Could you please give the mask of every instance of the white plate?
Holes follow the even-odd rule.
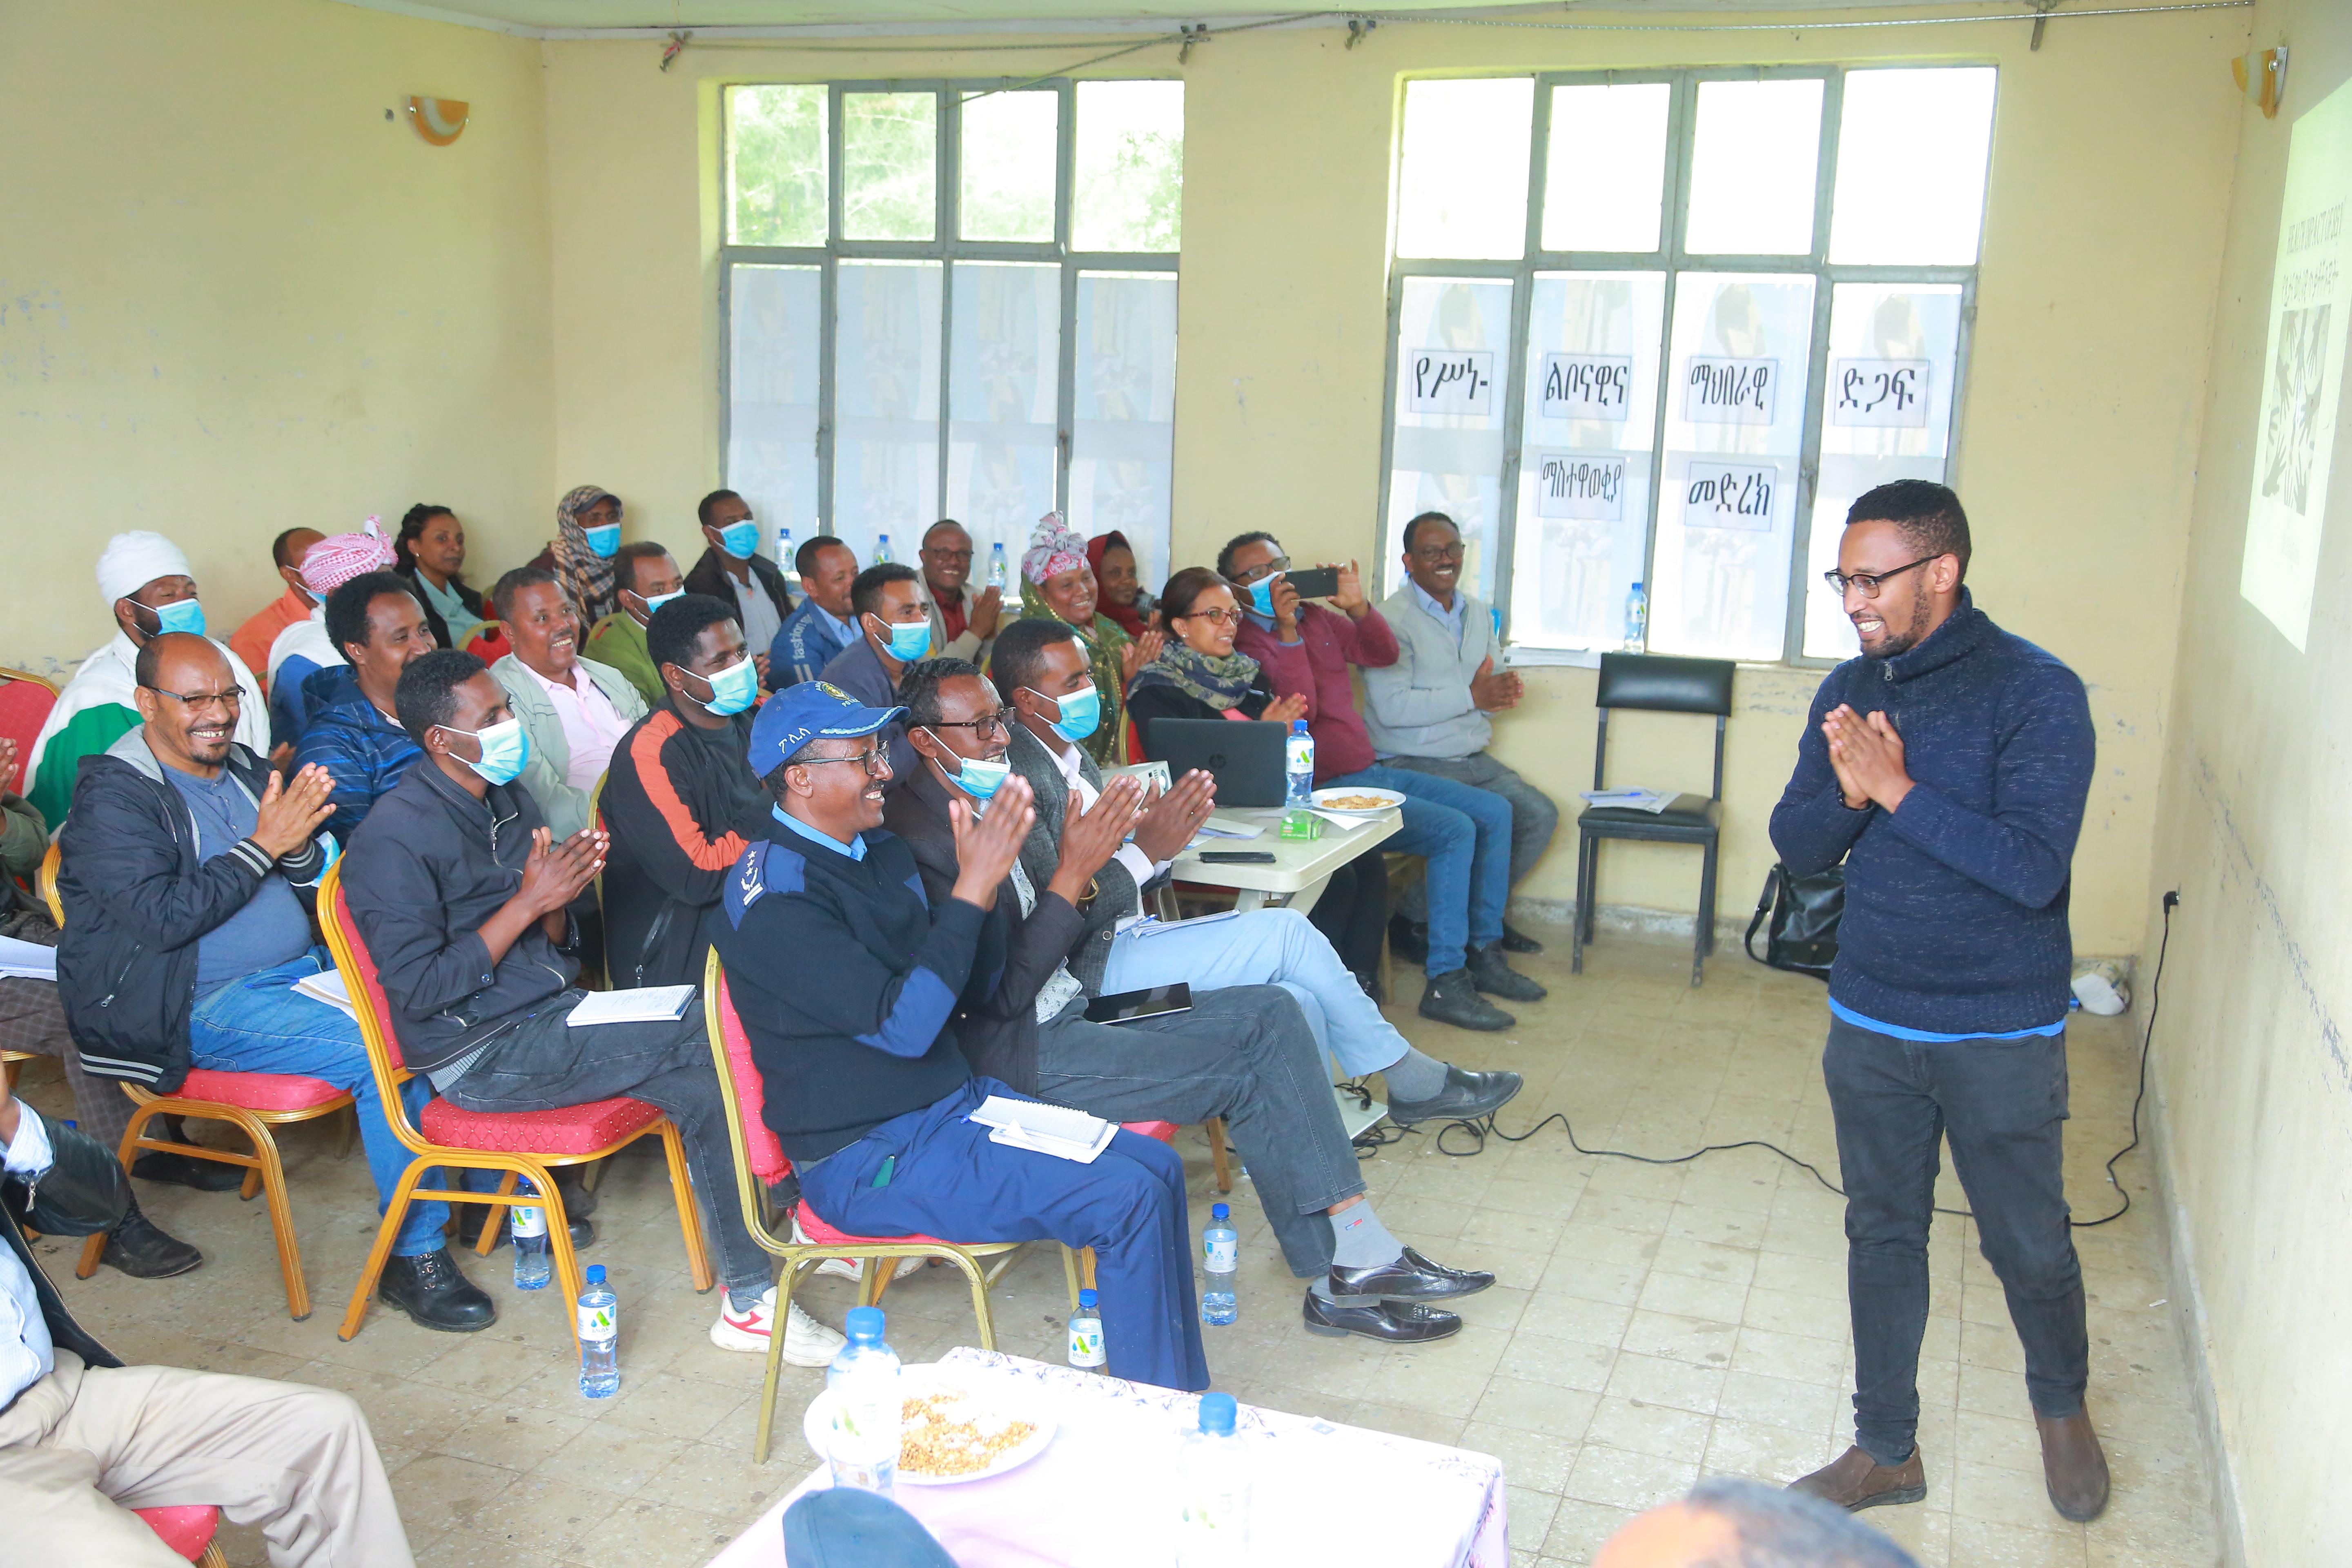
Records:
[[[1377,811],[1401,807],[1406,797],[1401,792],[1370,786],[1335,786],[1315,791],[1312,797],[1315,805],[1319,808],[1358,815],[1371,815]],[[1353,799],[1378,798],[1382,804],[1379,808],[1369,808],[1359,805],[1340,805],[1334,803],[1343,797]]]
[[[940,1374],[933,1364],[906,1367],[902,1376],[903,1397],[915,1397],[926,1393],[950,1390],[967,1394],[976,1405],[987,1412],[1030,1423],[1035,1429],[1025,1442],[1003,1453],[984,1470],[950,1477],[923,1476],[901,1468],[896,1475],[899,1485],[944,1486],[990,1479],[1020,1467],[1044,1451],[1056,1434],[1056,1421],[1034,1405],[1017,1396],[1005,1397],[996,1386],[975,1388]],[[824,1439],[830,1425],[833,1394],[828,1388],[820,1392],[809,1404],[803,1416],[803,1437],[822,1462],[824,1456]]]

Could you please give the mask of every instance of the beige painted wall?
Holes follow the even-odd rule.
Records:
[[[2244,15],[2227,13],[2054,23],[2037,54],[2023,25],[1757,34],[1575,34],[1398,25],[1350,52],[1334,28],[1219,37],[1189,62],[1175,537],[1178,559],[1205,560],[1234,531],[1268,526],[1299,556],[1369,551],[1378,499],[1388,216],[1394,119],[1405,74],[1759,61],[1991,60],[2004,70],[1959,486],[1978,523],[1978,592],[1992,615],[2068,659],[2089,681],[2104,755],[2077,867],[2074,931],[2084,952],[2122,953],[2137,948],[2173,653],[2169,622],[2185,530],[2235,119],[2221,61],[2244,47]],[[692,543],[691,501],[718,480],[715,84],[725,80],[990,75],[1056,63],[1038,55],[690,50],[665,75],[652,44],[596,41],[548,46],[560,482],[611,486],[655,536]],[[1765,830],[1817,672],[1760,667],[1743,672],[1731,738],[1722,903],[1744,910],[1771,858]],[[1591,769],[1592,676],[1544,669],[1497,743],[1506,759],[1571,796]],[[1697,868],[1690,852],[1622,845],[1609,851],[1601,900],[1657,909],[1695,909]],[[1617,778],[1705,786],[1707,739],[1700,723],[1633,725]],[[1572,886],[1573,839],[1565,839],[1520,891],[1565,900]],[[1105,69],[1169,75],[1175,60],[1152,53]]]
[[[6,221],[0,224],[0,531],[9,581],[57,588],[15,595],[0,639],[0,661],[49,671],[79,660],[111,632],[91,571],[107,535],[131,526],[163,531],[189,552],[215,635],[224,635],[281,590],[268,556],[270,539],[296,523],[337,532],[427,499],[458,508],[484,563],[535,548],[551,526],[552,430],[543,97],[538,43],[312,0],[79,0],[68,6],[0,0],[0,145],[8,148]],[[410,93],[469,100],[474,119],[453,147],[432,148],[405,121]]]
[[[2352,563],[2352,441],[2339,424],[2307,651],[2300,653],[2238,594],[2274,255],[2292,120],[2352,77],[2352,12],[2330,0],[2265,0],[2253,22],[2256,41],[2293,43],[2285,110],[2275,121],[2243,113],[2185,582],[2179,691],[2171,710],[2155,852],[2156,887],[2181,889],[2152,1062],[2177,1257],[2193,1285],[2191,1332],[2202,1350],[2242,1518],[2246,1563],[2287,1565],[2352,1562],[2352,1500],[2317,1433],[2338,1431],[2352,1384],[2352,1064],[2344,1033],[2352,1020],[2352,827],[2344,810],[2352,620],[2342,589]],[[2160,923],[2151,916],[2145,951],[2155,952]]]

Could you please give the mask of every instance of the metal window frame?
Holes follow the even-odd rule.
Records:
[[[1408,278],[1498,279],[1513,282],[1498,515],[1490,534],[1495,557],[1493,605],[1501,614],[1503,641],[1510,643],[1532,287],[1538,273],[1586,271],[1660,272],[1664,278],[1643,578],[1653,582],[1663,486],[1670,376],[1667,373],[1679,279],[1684,272],[1807,274],[1815,278],[1814,318],[1807,358],[1807,401],[1800,447],[1780,664],[1825,668],[1839,660],[1804,654],[1805,604],[1823,423],[1830,313],[1838,284],[1874,283],[1959,284],[1961,294],[1943,471],[1946,483],[1958,468],[1979,265],[1920,267],[1833,265],[1829,258],[1844,79],[1854,71],[1915,68],[1965,68],[1995,64],[1986,59],[1768,67],[1714,67],[1498,74],[1497,79],[1531,75],[1535,83],[1524,250],[1516,261],[1392,257],[1390,268],[1383,422],[1375,536],[1381,552],[1380,592],[1393,593],[1402,582],[1400,564],[1386,553],[1394,457],[1402,290]],[[1797,255],[1734,255],[1692,252],[1685,247],[1699,88],[1704,82],[1816,79],[1824,81],[1811,251]],[[1671,85],[1659,244],[1647,252],[1552,251],[1540,247],[1553,87],[1638,84]],[[1545,656],[1568,650],[1531,648]]]
[[[1042,242],[967,240],[960,237],[961,104],[973,99],[1003,95],[1004,79],[845,79],[816,83],[727,83],[720,88],[719,178],[722,242],[719,247],[719,468],[723,475],[731,446],[733,353],[732,279],[739,265],[815,266],[820,269],[819,380],[815,443],[817,528],[829,532],[835,518],[838,268],[842,261],[936,260],[941,264],[936,485],[942,514],[947,504],[950,468],[955,268],[959,261],[1050,263],[1060,268],[1055,506],[1067,510],[1074,440],[1078,282],[1084,272],[1179,272],[1179,252],[1081,252],[1070,247],[1075,200],[1076,79],[1059,78],[1026,84],[1017,90],[1055,93],[1057,100],[1054,238]],[[736,88],[771,85],[826,87],[827,240],[823,246],[768,247],[733,242],[733,124],[730,94]],[[844,239],[844,100],[848,94],[930,92],[937,103],[934,148],[935,232],[929,242]]]

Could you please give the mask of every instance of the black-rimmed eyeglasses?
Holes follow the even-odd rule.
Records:
[[[1846,574],[1833,569],[1823,573],[1823,581],[1843,599],[1850,588],[1859,591],[1864,599],[1874,600],[1885,582],[1939,558],[1939,554],[1922,558],[1884,573]]]
[[[802,758],[797,760],[793,765],[814,765],[824,763],[856,763],[861,764],[869,778],[880,778],[891,776],[886,751],[877,748],[846,756]]]
[[[923,727],[931,729],[950,728],[967,728],[972,730],[976,739],[984,742],[994,736],[1010,736],[1010,725],[1004,710],[999,710],[973,720],[956,721],[944,721]]]

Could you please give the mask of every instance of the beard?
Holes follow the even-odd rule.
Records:
[[[1896,657],[1916,647],[1927,636],[1930,613],[1929,596],[1924,584],[1914,588],[1908,608],[1907,623],[1898,632],[1895,615],[1885,609],[1880,613],[1887,629],[1885,640],[1869,657],[1883,659]]]

